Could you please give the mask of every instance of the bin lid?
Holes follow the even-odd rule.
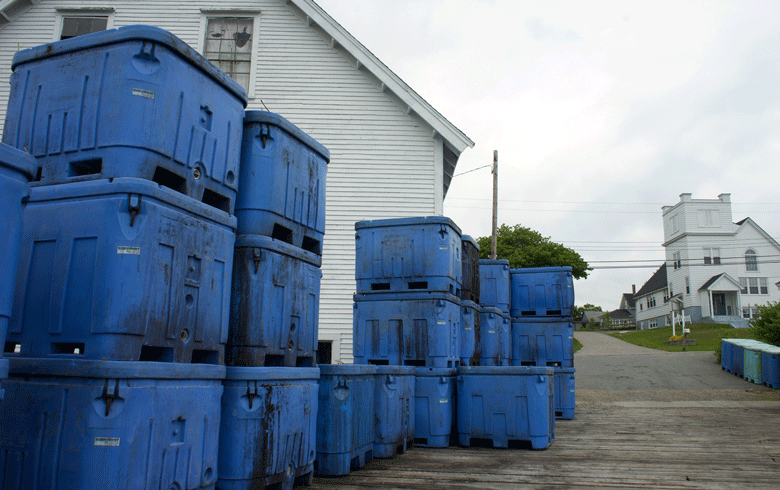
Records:
[[[318,364],[318,368],[320,369],[320,376],[356,375],[375,375],[377,366],[373,365],[340,364]]]
[[[38,166],[37,161],[32,155],[23,151],[6,144],[0,142],[0,165],[11,168],[24,174],[28,180],[32,180],[36,175]]]
[[[322,257],[314,253],[294,246],[286,242],[263,235],[241,235],[236,238],[235,249],[244,248],[261,248],[305,262],[319,268],[322,263]]]
[[[509,376],[548,375],[555,375],[555,368],[551,367],[537,366],[460,366],[457,370],[458,375],[489,375],[494,376],[498,375]]]
[[[489,266],[496,266],[509,267],[509,259],[480,259],[479,262],[480,267]]]
[[[460,297],[445,291],[419,290],[413,290],[411,291],[381,291],[365,293],[357,293],[352,296],[355,303],[372,301],[412,301],[443,300],[460,306],[462,302]]]
[[[395,227],[423,226],[439,224],[451,227],[460,237],[461,229],[456,225],[452,219],[442,216],[425,216],[421,217],[397,218],[369,220],[359,221],[355,223],[355,230],[372,228]]]
[[[557,266],[553,267],[540,267],[518,268],[514,268],[510,269],[510,274],[529,274],[552,273],[567,273],[571,274],[572,270],[571,266]]]
[[[229,367],[226,367],[225,380],[274,381],[307,380],[318,380],[320,376],[320,370],[317,368],[275,367]]]
[[[194,49],[168,31],[153,26],[143,25],[132,25],[84,35],[35,47],[17,52],[14,56],[12,62],[12,71],[22,64],[102,46],[137,40],[154,42],[165,46],[178,54],[191,64],[208,75],[242,101],[245,108],[248,100],[246,91],[241,85],[219,69]]]
[[[481,311],[481,308],[479,304],[473,301],[467,300],[461,300],[461,307],[463,308],[475,310],[477,311],[477,313]]]
[[[417,366],[415,369],[415,376],[422,377],[436,377],[440,376],[449,377],[454,377],[457,373],[457,368],[448,368],[426,367]]]
[[[156,362],[130,361],[111,361],[79,359],[23,358],[10,358],[10,373],[30,376],[92,378],[103,379],[107,378],[132,379],[209,379],[220,380],[225,378],[225,366],[219,365]]]
[[[304,144],[324,158],[328,164],[330,156],[328,149],[302,130],[280,115],[269,111],[249,110],[245,112],[244,122],[244,126],[261,123],[264,123],[276,126],[280,128]]]
[[[472,236],[466,235],[462,235],[461,238],[462,242],[469,244],[471,244],[478,252],[480,249],[480,247],[476,240],[471,237]]]
[[[416,366],[386,365],[376,365],[376,374],[379,375],[409,376],[414,376],[416,372]]]

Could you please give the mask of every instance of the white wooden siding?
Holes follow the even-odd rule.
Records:
[[[241,1],[86,1],[42,1],[0,31],[0,111],[4,122],[7,102],[11,60],[14,52],[51,41],[58,9],[97,7],[114,9],[114,27],[136,24],[151,24],[170,31],[193,47],[200,46],[202,10],[259,10],[259,39],[253,39],[257,53],[254,96],[247,109],[268,109],[288,119],[328,148],[331,154],[327,182],[326,229],[324,244],[319,334],[321,340],[334,340],[334,361],[352,362],[352,295],[355,291],[354,268],[354,224],[357,220],[432,215],[441,209],[442,192],[441,171],[434,167],[442,164],[442,140],[434,137],[432,129],[419,118],[397,103],[397,99],[338,45],[333,47],[327,37],[283,0]]]

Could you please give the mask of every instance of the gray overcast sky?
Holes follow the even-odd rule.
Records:
[[[607,310],[618,308],[621,294],[642,286],[664,259],[661,206],[677,204],[681,193],[691,192],[694,199],[716,199],[720,193],[731,193],[734,222],[749,216],[776,239],[780,236],[780,0],[690,1],[657,1],[369,0],[316,0],[320,6],[433,106],[477,143],[461,155],[455,174],[492,163],[493,149],[499,152],[499,223],[522,224],[575,250],[594,266],[629,264],[600,261],[642,261],[654,268],[595,269],[587,280],[575,281],[576,304],[593,303]],[[455,178],[445,202],[445,213],[474,238],[491,234],[492,176],[487,168]]]

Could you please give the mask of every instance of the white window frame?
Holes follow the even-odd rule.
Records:
[[[680,251],[677,251],[673,252],[673,269],[676,270],[680,268],[681,268],[681,253]]]
[[[716,247],[704,247],[703,250],[703,263],[706,265],[721,265],[720,248]]]
[[[197,51],[205,56],[205,36],[209,18],[230,17],[249,17],[253,18],[252,36],[252,49],[250,65],[249,85],[246,89],[250,100],[255,98],[256,88],[256,79],[259,50],[260,17],[261,11],[253,9],[237,9],[223,10],[201,9],[201,15],[199,33],[198,38]]]
[[[685,278],[685,287],[686,295],[690,295],[690,278],[691,277],[687,276]]]
[[[115,13],[113,8],[84,8],[82,9],[57,9],[56,14],[54,28],[52,35],[52,42],[60,41],[65,18],[80,17],[107,17],[106,31],[114,27],[114,17]]]
[[[751,272],[758,272],[758,255],[756,251],[752,249],[747,249],[744,254],[745,258],[745,265],[746,271]]]

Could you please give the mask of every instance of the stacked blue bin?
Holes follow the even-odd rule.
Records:
[[[325,218],[325,184],[329,152],[325,147],[278,114],[262,111],[245,111],[241,151],[241,176],[236,199],[237,237],[234,250],[228,338],[226,348],[227,373],[223,395],[218,488],[238,490],[278,485],[287,490],[297,483],[311,483],[319,447],[317,443],[320,371],[317,366],[319,299],[322,273],[320,269]]]
[[[729,339],[723,338],[721,342],[721,365],[724,370],[754,383],[761,384],[776,389],[780,388],[780,347],[751,339]]]
[[[230,288],[236,221],[232,215],[238,181],[240,130],[247,92],[171,33],[152,27],[131,26],[70,39],[16,53],[3,141],[36,157],[35,174],[23,219],[13,307],[4,355],[10,358],[8,394],[0,405],[0,447],[6,456],[4,488],[57,488],[213,488],[217,479],[217,448]]]
[[[380,368],[402,366],[408,369],[406,377],[413,393],[408,406],[396,403],[390,413],[376,412],[377,421],[392,418],[413,421],[413,428],[397,427],[394,432],[397,438],[393,455],[376,444],[375,456],[392,456],[414,443],[421,446],[444,447],[449,446],[454,418],[454,375],[463,358],[470,359],[472,354],[463,355],[461,351],[461,292],[463,268],[461,231],[450,218],[438,216],[363,221],[356,223],[356,260],[355,273],[357,289],[354,299],[353,324],[353,354],[355,364],[373,364]],[[409,414],[400,419],[395,415],[399,410]],[[380,378],[377,382],[377,390],[384,390]],[[472,314],[471,327],[473,334],[475,325]],[[471,350],[476,348],[472,339]],[[383,442],[385,448],[393,447]]]
[[[477,242],[471,237],[467,235],[462,235],[462,259],[461,314],[460,359],[460,365],[478,365],[481,357],[481,324],[480,320],[481,308],[479,303],[480,299],[480,280],[479,267],[480,261],[479,256],[480,248]]]
[[[511,349],[510,292],[509,260],[504,259],[480,259],[479,264],[479,272],[480,290],[479,294],[480,316],[480,333],[481,341],[480,366],[506,366],[510,365]]]
[[[573,323],[574,293],[571,266],[560,267],[526,268],[511,269],[511,305],[510,312],[512,319],[512,365],[520,366],[554,367],[555,417],[562,419],[574,419],[575,393],[574,379],[575,371],[573,357]]]

